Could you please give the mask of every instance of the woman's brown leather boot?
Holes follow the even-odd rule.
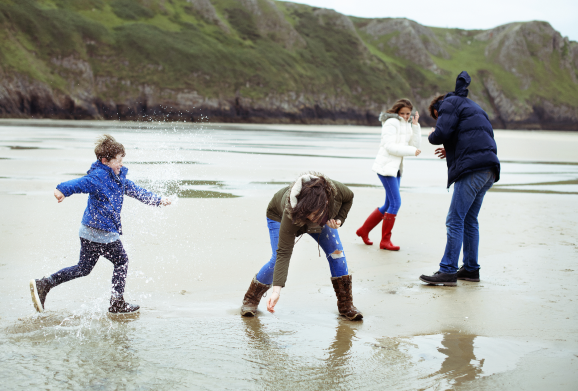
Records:
[[[266,292],[272,285],[263,284],[256,280],[256,274],[251,283],[249,288],[244,297],[243,302],[241,309],[241,316],[254,316],[256,313],[258,305],[261,299]]]
[[[361,320],[363,317],[362,313],[353,305],[352,298],[352,275],[345,275],[340,277],[332,277],[331,281],[337,297],[337,304],[340,315],[345,317],[350,320]]]

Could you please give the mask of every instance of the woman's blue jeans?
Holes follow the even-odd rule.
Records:
[[[333,229],[325,225],[320,233],[308,234],[317,241],[325,253],[329,264],[332,277],[338,277],[349,274],[345,255],[343,251],[343,247],[337,229]],[[270,285],[273,281],[273,277],[277,254],[277,250],[279,238],[280,222],[275,221],[267,218],[267,222],[269,230],[272,253],[271,259],[261,269],[257,275],[257,280],[264,284]],[[339,254],[332,254],[337,250],[342,252]]]
[[[463,261],[465,269],[469,271],[474,271],[480,268],[478,261],[479,233],[478,215],[486,192],[491,188],[494,182],[494,172],[490,169],[471,173],[455,182],[453,195],[446,221],[447,233],[447,241],[444,255],[440,263],[440,272],[452,274],[457,272],[460,252],[463,242]]]
[[[398,171],[397,177],[389,176],[384,176],[377,174],[386,192],[386,196],[384,205],[378,208],[381,214],[387,213],[397,215],[398,212],[401,206],[400,185],[400,172]]]

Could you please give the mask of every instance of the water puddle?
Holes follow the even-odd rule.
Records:
[[[332,390],[337,389],[449,389],[492,375],[514,370],[522,357],[537,350],[539,346],[518,341],[474,335],[452,330],[437,334],[374,339],[363,335],[358,324],[341,320],[316,322],[280,321],[275,317],[195,317],[164,316],[153,310],[133,319],[115,320],[100,312],[85,311],[78,314],[45,313],[21,319],[6,327],[0,335],[0,360],[4,363],[0,373],[9,374],[7,387],[12,388],[25,379],[28,386],[57,386],[65,376],[71,386],[84,388],[96,385],[129,384],[134,388],[157,389],[190,389],[191,384],[219,385],[223,389],[293,389],[296,383],[300,389]],[[36,366],[34,371],[28,371],[29,364]]]

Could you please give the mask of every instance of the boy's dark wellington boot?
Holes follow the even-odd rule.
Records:
[[[467,271],[463,265],[462,266],[458,271],[457,274],[457,279],[462,280],[464,280],[474,282],[479,282],[480,280],[479,273],[479,269],[478,269],[474,271]]]
[[[368,236],[369,232],[374,228],[381,222],[383,218],[383,214],[379,210],[377,207],[369,216],[361,227],[356,231],[356,235],[362,238],[363,242],[367,245],[372,245],[373,243]]]
[[[32,299],[35,309],[39,312],[43,312],[45,303],[46,297],[51,288],[55,286],[49,278],[45,277],[39,280],[37,279],[32,279],[29,283]]]
[[[383,249],[393,251],[399,251],[400,247],[394,245],[391,241],[392,230],[395,223],[396,215],[394,214],[384,213],[383,217],[382,234],[382,238],[380,244],[380,249]]]
[[[340,315],[345,317],[349,320],[353,321],[363,319],[363,314],[353,305],[352,298],[352,275],[345,275],[340,277],[332,277],[331,280],[333,287],[337,297],[337,304]]]
[[[427,283],[431,285],[456,286],[457,286],[457,273],[451,274],[444,273],[437,271],[431,276],[421,275],[419,279],[422,281]]]
[[[241,316],[255,316],[259,302],[263,296],[271,286],[260,282],[256,278],[256,274],[251,282],[250,286],[245,295],[242,303],[241,312]]]
[[[110,306],[108,310],[110,314],[121,315],[125,315],[139,313],[140,305],[135,305],[125,302],[123,296],[117,297],[112,296],[110,300]]]

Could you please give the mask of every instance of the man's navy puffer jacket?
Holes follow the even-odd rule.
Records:
[[[89,193],[88,202],[81,223],[86,226],[110,232],[122,233],[121,216],[120,218],[124,195],[128,195],[146,204],[157,206],[162,202],[160,197],[136,185],[126,177],[128,171],[127,167],[122,167],[118,176],[114,173],[112,169],[99,161],[95,161],[92,165],[86,176],[61,183],[56,188],[67,197],[73,194],[84,193]]]
[[[492,127],[486,113],[478,104],[467,98],[468,92],[467,88],[472,80],[466,71],[462,71],[457,78],[455,91],[447,94],[444,98],[438,110],[438,118],[435,131],[429,135],[429,142],[434,145],[443,144],[446,151],[446,158],[448,170],[448,188],[463,176],[472,172],[487,169],[492,169],[496,175],[495,183],[500,179],[500,162],[497,156],[497,148]]]

